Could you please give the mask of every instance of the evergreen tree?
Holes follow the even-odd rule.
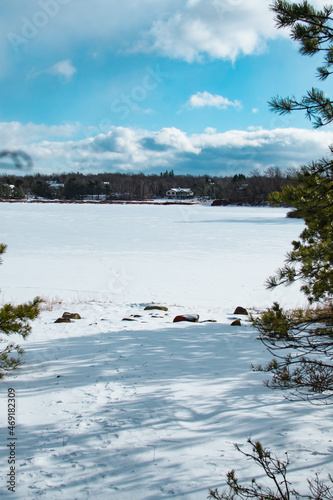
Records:
[[[320,80],[325,80],[333,71],[333,6],[324,6],[322,10],[317,10],[306,1],[296,3],[292,3],[282,0],[275,0],[271,8],[276,14],[277,28],[283,28],[288,27],[291,31],[291,38],[300,43],[300,53],[304,55],[313,55],[322,52],[324,53],[324,58],[323,65],[317,68],[317,75]],[[271,100],[269,104],[274,111],[283,114],[289,113],[295,110],[304,110],[308,119],[313,120],[316,128],[333,122],[333,103],[325,94],[322,90],[312,88],[299,100],[295,96],[284,98],[276,97]]]
[[[257,367],[257,369],[273,373],[273,379],[266,384],[271,387],[292,390],[292,396],[313,401],[329,402],[333,395],[333,226],[333,161],[324,158],[318,162],[303,167],[296,175],[297,185],[284,187],[280,193],[274,193],[271,197],[272,205],[286,204],[295,208],[296,214],[305,220],[305,228],[300,236],[300,241],[292,241],[293,249],[287,255],[285,266],[277,271],[276,275],[268,279],[267,284],[270,289],[282,284],[288,285],[300,280],[302,290],[313,307],[304,310],[285,311],[277,304],[252,321],[259,331],[259,337],[275,357],[265,368]]]
[[[293,390],[293,394],[307,399],[328,402],[333,395],[333,237],[333,162],[330,156],[303,167],[295,174],[295,184],[283,187],[281,192],[272,194],[269,199],[273,205],[283,204],[294,208],[297,215],[305,220],[305,228],[300,237],[300,241],[292,241],[293,249],[287,254],[285,266],[277,271],[277,275],[268,279],[268,287],[273,288],[282,284],[288,285],[297,281],[301,281],[301,289],[314,307],[305,310],[285,311],[277,304],[253,321],[260,333],[259,337],[277,357],[264,368],[258,368],[273,372],[273,381],[267,385]],[[291,37],[301,43],[301,54],[311,55],[322,50],[325,54],[325,64],[318,69],[319,78],[323,79],[329,76],[333,63],[333,7],[329,6],[319,11],[315,9],[306,1],[299,3],[292,3],[276,0],[271,8],[277,15],[278,28],[287,26],[291,27]],[[305,109],[310,119],[314,118],[316,128],[332,121],[332,102],[327,98],[323,100],[317,99],[319,94],[312,89],[307,98],[296,104],[289,99],[275,99],[270,103],[275,112],[287,112],[297,109]]]
[[[302,289],[311,303],[320,300],[331,302],[333,290],[333,244],[332,240],[333,226],[333,161],[324,158],[319,161],[308,166],[304,166],[295,175],[297,183],[292,186],[282,187],[281,193],[273,193],[270,197],[271,205],[286,204],[295,208],[295,213],[304,219],[306,226],[300,236],[301,241],[293,241],[293,251],[287,255],[287,263],[285,267],[279,270],[276,276],[268,280],[268,285],[271,289],[282,283],[289,284],[299,279],[303,282]]]
[[[31,330],[31,326],[29,321],[35,319],[39,313],[39,304],[41,303],[41,299],[37,297],[31,302],[16,306],[9,304],[3,305],[0,309],[0,333],[5,335],[7,337],[12,334],[19,334],[25,339],[29,334]],[[6,372],[17,367],[20,363],[24,351],[19,345],[12,342],[8,342],[8,338],[0,337],[0,343],[5,346],[0,351],[0,378],[2,378]],[[0,243],[0,256],[6,251],[6,245]],[[0,265],[2,262],[1,257],[0,259]]]
[[[294,184],[283,188],[281,192],[272,194],[270,200],[273,205],[283,204],[294,208],[297,216],[304,218],[305,228],[298,241],[292,242],[293,250],[287,254],[285,266],[277,271],[277,275],[268,279],[268,287],[273,288],[281,284],[288,285],[298,280],[302,283],[301,288],[308,299],[311,307],[289,311],[284,311],[277,302],[267,311],[252,320],[259,331],[259,337],[275,358],[264,368],[255,368],[273,373],[273,379],[266,384],[271,387],[292,390],[295,397],[317,402],[330,402],[333,395],[333,199],[333,162],[331,158],[324,158],[307,166],[303,166],[295,175]],[[252,453],[244,452],[236,445],[239,451],[258,465],[275,489],[262,486],[253,478],[249,487],[240,484],[233,469],[227,475],[228,491],[210,490],[209,499],[222,500],[247,499],[254,498],[262,500],[286,500],[301,498],[324,500],[332,500],[333,477],[328,476],[328,484],[320,480],[317,474],[313,480],[308,480],[309,494],[304,496],[292,489],[286,477],[289,460],[282,461],[263,448],[259,442],[248,441],[252,446]],[[300,43],[300,52],[306,56],[324,52],[324,64],[317,69],[319,78],[324,81],[333,71],[333,6],[326,6],[321,10],[317,10],[306,1],[298,3],[276,0],[271,7],[276,14],[278,28],[291,27],[291,37]],[[275,97],[269,104],[275,112],[283,114],[296,110],[305,110],[308,118],[313,121],[316,128],[333,122],[333,102],[318,89],[312,89],[301,99]]]
[[[13,189],[12,196],[15,199],[23,199],[25,198],[25,194],[22,188],[20,187],[15,186]]]

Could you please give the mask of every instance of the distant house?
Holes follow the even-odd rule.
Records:
[[[193,191],[189,188],[172,188],[166,192],[166,196],[169,198],[174,199],[184,199],[189,198],[194,196],[194,195]]]
[[[64,187],[64,184],[62,183],[58,183],[57,181],[51,180],[46,182],[50,185],[49,186],[55,189],[59,189]]]

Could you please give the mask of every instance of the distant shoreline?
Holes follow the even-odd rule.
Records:
[[[178,205],[182,206],[187,205],[194,205],[201,204],[212,205],[215,200],[195,200],[191,201],[187,200],[170,201],[138,200],[71,200],[47,200],[33,199],[29,200],[21,199],[0,199],[0,203],[10,203],[43,204],[79,204],[86,205],[84,204],[101,205],[111,205],[113,204],[122,205],[126,204],[131,205],[158,205],[162,206],[171,205]],[[255,207],[266,207],[270,205],[267,203],[261,204],[239,203],[225,203],[221,204],[216,204],[216,206],[232,206]]]
[[[0,203],[24,203],[29,204],[34,203],[51,204],[49,203],[58,204],[93,204],[97,205],[102,204],[102,205],[115,204],[135,204],[158,205],[190,205],[207,203],[207,201],[159,201],[121,200],[110,200],[106,201],[90,200],[28,200],[0,199]]]

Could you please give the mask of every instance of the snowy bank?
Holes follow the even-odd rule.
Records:
[[[211,208],[197,205],[189,207],[39,205],[2,205],[1,209],[2,239],[9,246],[0,270],[3,301],[28,299],[37,294],[50,298],[61,297],[33,323],[33,332],[24,345],[26,352],[22,367],[1,381],[1,422],[7,422],[7,389],[14,388],[16,395],[16,493],[7,491],[8,447],[1,448],[1,498],[32,499],[43,497],[48,499],[156,500],[160,498],[206,499],[209,487],[222,486],[226,471],[236,467],[244,478],[257,474],[257,470],[234,449],[233,442],[244,443],[250,435],[281,455],[287,450],[292,463],[290,478],[301,490],[306,484],[305,478],[314,470],[332,471],[332,422],[330,409],[286,401],[281,392],[268,390],[263,384],[264,374],[251,372],[250,364],[264,363],[270,358],[246,318],[241,316],[242,326],[230,327],[237,305],[260,309],[278,299],[289,305],[299,305],[303,300],[296,290],[265,291],[263,282],[282,262],[291,240],[296,238],[303,226],[301,221],[286,219],[284,210],[265,208]],[[214,319],[212,323],[173,323],[174,316],[185,313],[200,314],[200,320]],[[78,312],[82,319],[60,324],[53,323],[65,311]],[[168,307],[168,311],[143,310],[152,300]],[[2,428],[3,444],[7,442],[8,430],[5,423]]]

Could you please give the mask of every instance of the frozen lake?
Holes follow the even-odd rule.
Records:
[[[1,241],[9,245],[1,270],[1,289],[4,300],[26,299],[36,295],[76,300],[87,299],[111,299],[117,302],[161,301],[175,304],[212,305],[227,309],[239,302],[246,307],[260,307],[271,304],[273,300],[279,300],[287,305],[297,305],[301,299],[295,290],[281,289],[271,292],[265,291],[264,282],[281,265],[293,239],[297,238],[303,227],[303,221],[286,218],[286,209],[263,207],[212,207],[205,205],[178,206],[66,204],[18,204],[0,203]]]

